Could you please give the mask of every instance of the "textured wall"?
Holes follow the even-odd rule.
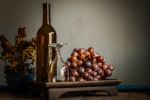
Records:
[[[149,54],[150,48],[150,32],[149,11],[150,7],[147,7],[150,5],[149,0],[0,0],[0,34],[5,34],[14,44],[14,37],[16,34],[19,27],[26,26],[28,35],[27,40],[36,35],[37,31],[40,26],[41,26],[42,22],[42,2],[51,2],[52,5],[51,12],[52,25],[56,30],[58,34],[58,42],[65,42],[69,44],[63,48],[62,51],[63,58],[65,59],[69,56],[72,51],[73,47],[82,47],[87,48],[91,46],[95,48],[97,52],[101,53],[105,58],[107,62],[115,66],[115,70],[112,77],[121,79],[124,83],[131,84],[150,85],[150,79],[148,75],[150,68],[150,52]],[[3,77],[3,67],[4,66],[0,65],[0,85],[4,85],[5,81]]]

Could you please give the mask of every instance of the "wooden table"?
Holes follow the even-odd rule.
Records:
[[[103,95],[99,95],[93,94],[93,95],[83,94],[82,93],[80,94],[81,93],[75,94],[69,94],[65,95],[58,99],[59,100],[150,100],[150,92],[145,92],[141,91],[137,92],[138,91],[134,92],[130,92],[126,91],[127,92],[119,92],[117,96],[111,96]],[[31,96],[26,95],[28,94],[13,94],[9,91],[0,91],[0,100],[47,100],[46,98],[41,95]]]

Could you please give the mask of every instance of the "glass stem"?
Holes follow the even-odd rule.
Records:
[[[60,48],[58,48],[56,49],[57,57],[61,59],[60,60],[64,63],[64,62],[61,56],[60,52]]]

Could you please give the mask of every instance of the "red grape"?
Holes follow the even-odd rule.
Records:
[[[92,67],[93,70],[96,71],[99,69],[98,65],[97,64],[93,64]]]
[[[71,59],[69,59],[73,62],[76,62],[77,61],[77,57],[75,56],[71,56]]]
[[[85,66],[89,68],[90,66],[91,68],[91,64],[92,65],[90,61],[86,61],[85,64]]]
[[[72,74],[70,75],[76,77],[79,76],[79,72],[78,74],[77,70],[72,70],[70,74]]]
[[[88,50],[91,54],[92,53],[94,52],[94,49],[91,47],[89,47]]]
[[[74,82],[75,81],[75,77],[74,76],[70,76],[69,79],[69,81],[73,81]]]
[[[89,75],[90,74],[92,73],[92,69],[91,68],[87,68],[86,71]]]
[[[71,65],[72,68],[77,68],[77,63],[76,62],[72,62]]]
[[[91,52],[91,57],[94,58],[96,58],[98,56],[97,53],[93,52],[92,54]]]
[[[69,67],[70,67],[71,63],[70,62],[66,62],[65,65]]]
[[[89,52],[87,51],[84,52],[85,57],[90,58],[91,56]]]
[[[92,64],[96,64],[97,62],[95,58],[91,59]]]
[[[85,72],[85,68],[83,67],[79,67],[78,69],[79,73],[84,73]]]
[[[101,79],[101,76],[99,75],[97,75],[96,78]]]
[[[82,60],[86,59],[85,58],[85,55],[83,54],[79,54],[79,58]]]
[[[77,66],[81,66],[83,63],[83,61],[81,60],[77,60]]]
[[[100,80],[96,77],[94,77],[93,81],[97,81]]]
[[[86,78],[87,81],[91,81],[95,78],[93,76],[89,75],[90,76],[86,77]]]
[[[84,54],[84,50],[85,51],[83,48],[79,48],[78,51],[79,55]]]
[[[75,48],[74,47],[73,52],[77,52],[78,50],[79,49]]]
[[[98,67],[101,68],[103,67],[103,64],[99,62],[98,64],[97,62]]]
[[[97,74],[100,75],[104,72],[103,71],[100,67],[97,71]]]
[[[106,75],[109,76],[111,76],[112,75],[112,71],[108,69],[106,71]]]
[[[86,81],[82,78],[84,77],[78,77],[77,80],[81,82]]]
[[[102,66],[103,70],[106,70],[108,67],[108,65],[106,64]]]
[[[73,56],[77,57],[78,56],[78,52],[74,52],[70,55]]]
[[[86,79],[89,75],[87,72],[84,72],[83,75]]]
[[[95,76],[97,76],[98,73],[96,71],[92,71],[92,75]]]
[[[112,71],[114,70],[114,67],[112,65],[108,65],[108,68],[106,68]]]

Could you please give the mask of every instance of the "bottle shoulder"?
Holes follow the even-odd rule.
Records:
[[[56,34],[56,32],[54,28],[52,26],[48,25],[42,25],[39,29],[37,33],[38,34],[47,34],[53,32],[53,34]]]

